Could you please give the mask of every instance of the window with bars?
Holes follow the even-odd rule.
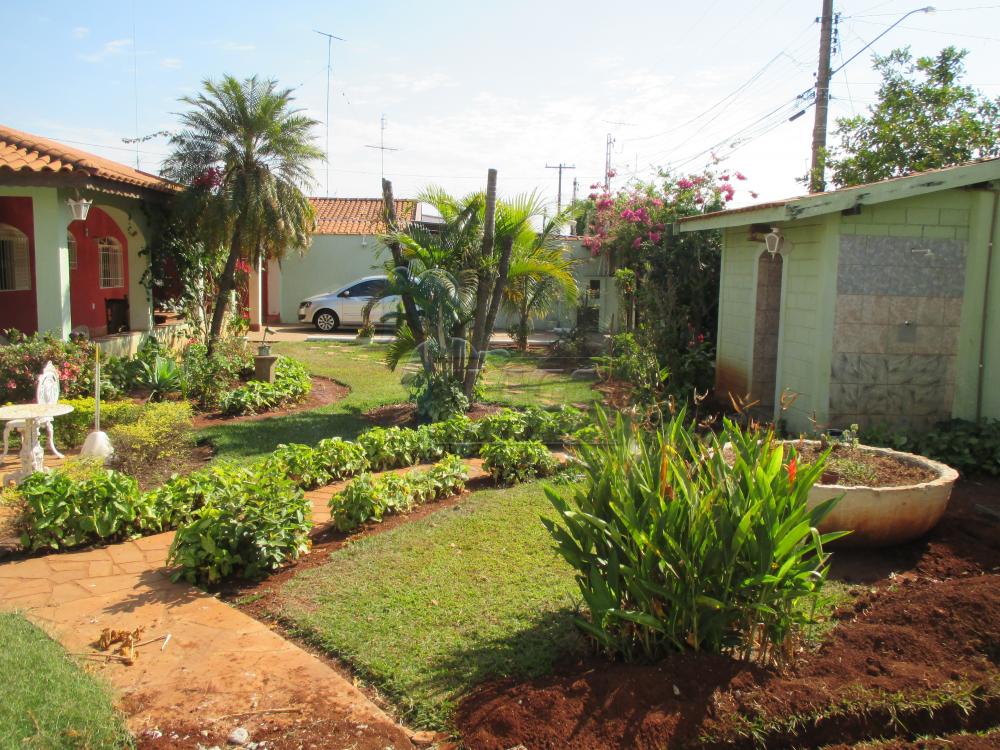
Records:
[[[69,268],[75,271],[78,267],[77,242],[73,234],[68,232],[67,235],[67,241],[69,264]]]
[[[13,227],[0,225],[0,291],[8,291],[27,290],[31,288],[31,278],[27,236]]]
[[[100,272],[100,289],[124,287],[123,256],[122,247],[116,239],[111,237],[104,237],[97,240],[99,256]]]

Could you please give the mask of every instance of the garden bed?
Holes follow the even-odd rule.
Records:
[[[466,745],[474,749],[514,747],[578,748],[755,747],[752,732],[768,747],[817,747],[834,742],[854,743],[882,735],[907,739],[920,734],[939,734],[996,727],[1000,703],[1000,524],[978,506],[1000,508],[1000,481],[986,484],[961,483],[943,522],[923,540],[886,551],[836,552],[832,577],[853,586],[854,601],[837,612],[838,624],[818,651],[805,651],[784,671],[765,670],[718,656],[683,653],[654,665],[610,664],[601,659],[588,659],[565,666],[554,675],[527,681],[492,683],[464,701],[455,719]]]
[[[317,409],[339,401],[347,397],[350,392],[350,388],[329,378],[312,375],[310,379],[312,383],[312,390],[303,401],[283,407],[259,413],[229,416],[219,412],[196,415],[193,421],[195,429],[199,429],[212,426],[252,421],[284,416]]]
[[[417,408],[415,403],[401,403],[377,407],[366,412],[363,417],[373,425],[384,427],[413,427],[420,423],[417,417]],[[477,420],[499,411],[505,407],[494,404],[474,403],[465,415],[473,420]]]
[[[903,460],[889,453],[872,451],[864,448],[838,444],[833,446],[820,481],[824,485],[883,487],[891,487],[920,484],[937,478],[937,473],[925,465]],[[826,450],[818,443],[800,441],[792,443],[801,461],[815,464]]]

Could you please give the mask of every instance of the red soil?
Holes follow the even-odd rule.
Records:
[[[859,585],[855,604],[836,614],[839,623],[818,651],[802,654],[784,670],[767,670],[723,657],[689,653],[672,656],[655,665],[626,665],[593,658],[566,667],[556,675],[519,683],[503,682],[487,685],[460,705],[455,721],[468,748],[502,750],[520,745],[530,748],[614,748],[755,747],[746,733],[748,720],[770,725],[766,747],[818,747],[835,742],[856,742],[896,730],[889,710],[849,711],[791,727],[785,721],[794,716],[819,716],[841,702],[857,701],[866,692],[935,695],[958,683],[978,689],[981,700],[970,716],[949,708],[930,713],[903,709],[902,722],[910,736],[1000,725],[1000,669],[1000,523],[980,506],[1000,509],[1000,482],[964,482],[957,488],[945,520],[923,540],[887,551],[837,551],[832,576]],[[972,748],[998,745],[954,745]]]
[[[198,429],[215,425],[258,420],[282,416],[319,408],[338,401],[346,397],[350,391],[348,387],[330,379],[318,376],[311,376],[312,388],[305,400],[301,402],[288,407],[255,414],[236,416],[225,416],[220,413],[202,414],[196,415],[193,421],[194,427]]]

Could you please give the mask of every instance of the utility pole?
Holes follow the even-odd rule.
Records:
[[[546,168],[551,169],[558,169],[558,181],[557,204],[557,216],[561,210],[562,182],[563,170],[576,169],[575,165],[567,165],[561,162],[557,165],[550,165],[546,164]]]
[[[386,127],[386,118],[384,114],[382,114],[380,120],[380,143],[378,146],[372,145],[365,145],[365,147],[380,150],[380,160],[381,164],[380,168],[381,174],[381,178],[385,180],[384,169],[384,157],[386,151],[396,151],[400,150],[399,148],[387,147],[384,144],[384,134]]]
[[[833,0],[823,0],[822,11],[819,57],[816,84],[815,114],[812,141],[812,153],[809,185],[811,194],[825,191],[824,170],[831,71],[831,56],[833,21]]]
[[[330,193],[329,182],[330,166],[330,88],[332,68],[332,41],[335,39],[341,41],[347,41],[337,36],[314,29],[314,32],[327,38],[328,55],[327,64],[326,116],[326,150],[326,196],[329,197]]]
[[[611,133],[608,132],[606,142],[605,174],[604,187],[606,193],[610,193],[610,183],[611,161],[612,148],[615,142],[615,141]]]
[[[575,204],[577,200],[578,192],[578,179],[574,176],[573,184],[572,203]]]

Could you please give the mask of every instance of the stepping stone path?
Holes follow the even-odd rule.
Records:
[[[0,564],[0,609],[20,611],[74,654],[91,654],[103,628],[130,631],[142,626],[141,641],[171,634],[165,645],[162,640],[140,647],[134,664],[88,660],[117,691],[131,730],[140,738],[180,729],[193,733],[190,746],[224,744],[234,728],[247,727],[252,740],[255,725],[300,722],[304,713],[336,723],[337,735],[351,738],[345,746],[403,749],[426,743],[424,732],[417,736],[402,728],[347,679],[322,660],[290,642],[236,608],[189,584],[171,582],[165,560],[173,537],[172,531],[118,544]],[[313,506],[313,523],[319,527],[330,522],[328,500],[346,484],[342,482],[306,493]],[[484,476],[479,459],[469,459],[470,479]]]

